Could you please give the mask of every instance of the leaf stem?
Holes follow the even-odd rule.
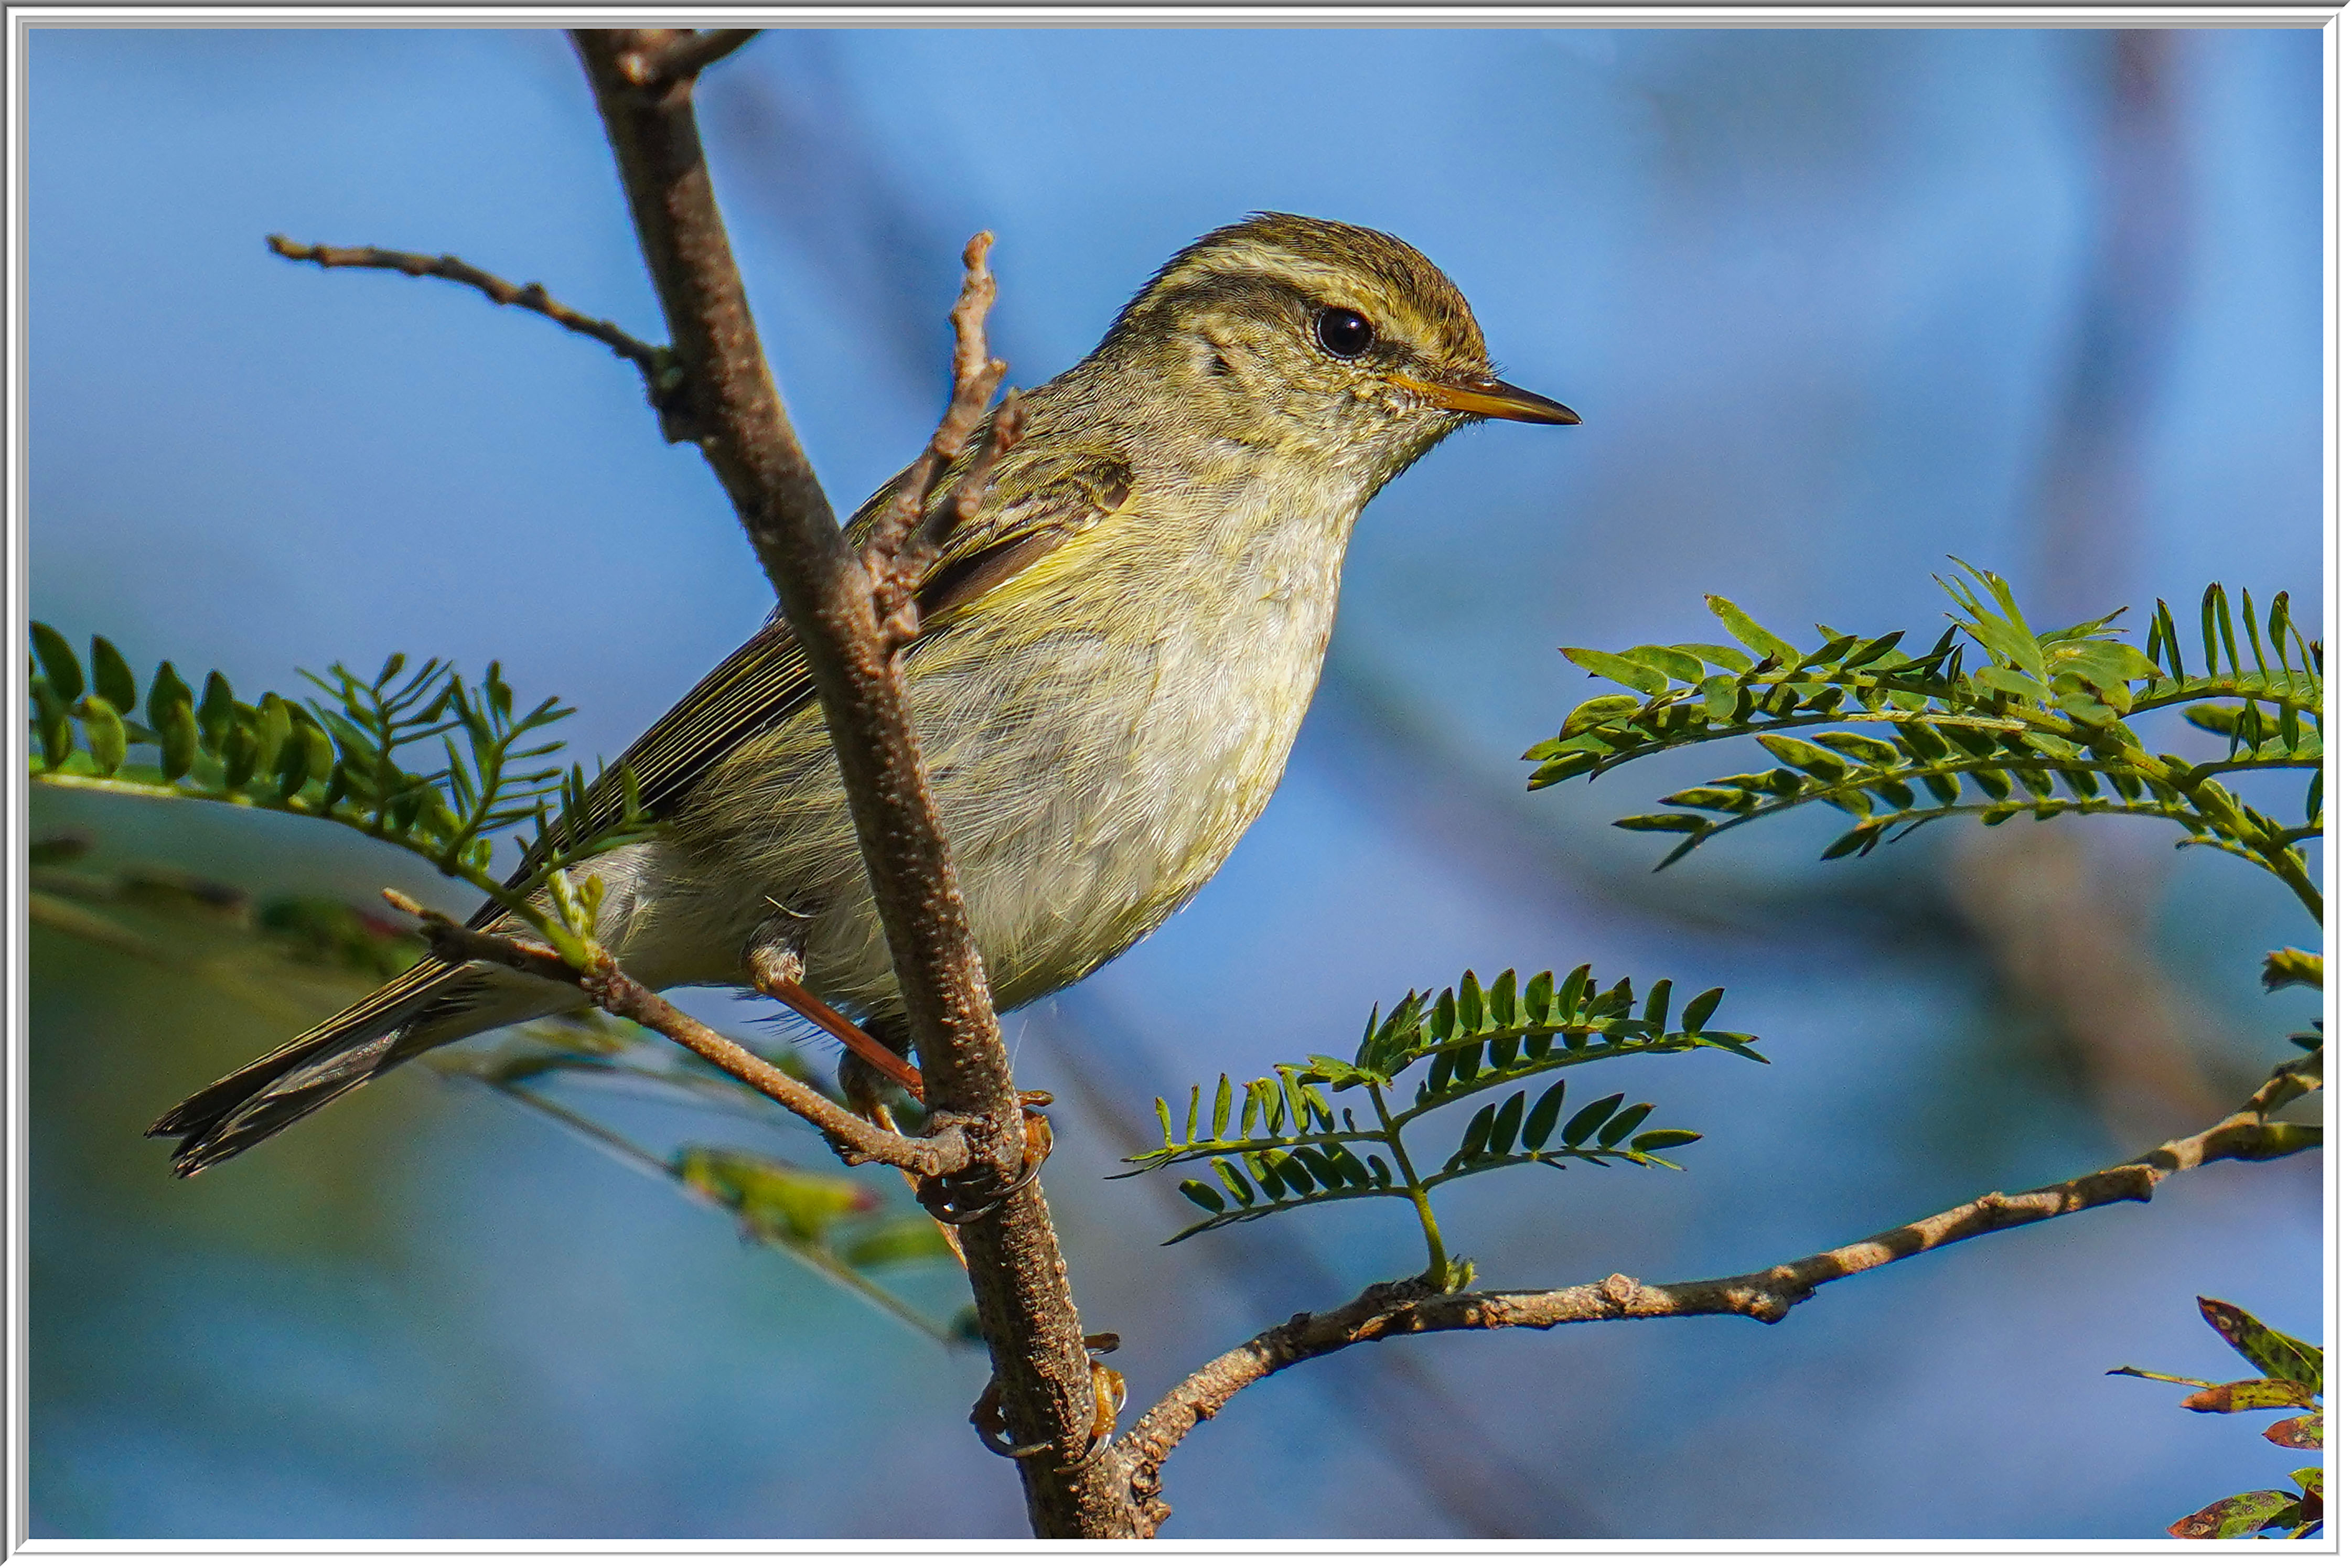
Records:
[[[335,823],[413,854],[499,904],[562,952],[576,967],[584,966],[588,954],[581,936],[531,900],[548,875],[575,863],[576,855],[551,852],[531,880],[512,888],[467,860],[446,866],[441,848],[413,828],[404,829],[385,819],[383,812],[343,803],[323,807],[315,800],[294,796],[268,799],[243,791],[209,788],[193,782],[160,782],[53,769],[30,774],[33,781],[57,786],[143,796],[153,799],[198,801],[266,811]],[[609,835],[589,847],[611,847],[617,838]]]
[[[1633,1036],[1587,1049],[1556,1047],[1541,1057],[1529,1057],[1502,1069],[1489,1068],[1470,1080],[1457,1080],[1425,1100],[1420,1100],[1394,1118],[1399,1130],[1421,1117],[1517,1081],[1584,1065],[1644,1054],[1682,1054],[1707,1048],[1730,1049],[1686,1030],[1652,1036]],[[1493,1039],[1538,1034],[1537,1028],[1484,1031],[1447,1041],[1444,1050]],[[1557,1032],[1602,1037],[1601,1026],[1564,1026]],[[1433,1051],[1408,1059],[1408,1066],[1437,1052]],[[1734,1053],[1762,1059],[1754,1053],[1737,1048]],[[1619,1019],[1603,1019],[1600,1023],[1622,1022]]]
[[[1430,1267],[1424,1277],[1434,1289],[1444,1289],[1451,1272],[1449,1257],[1427,1191],[1417,1173],[1402,1139],[1400,1122],[1391,1114],[1377,1084],[1366,1084],[1376,1112],[1381,1122],[1388,1144],[1397,1162],[1404,1194],[1412,1202],[1418,1215],[1430,1258]]]
[[[2291,842],[2258,830],[2236,795],[2195,768],[2179,773],[2136,745],[2118,742],[2112,734],[2095,731],[2075,736],[2095,752],[2114,756],[2147,778],[2167,783],[2180,790],[2200,817],[2215,830],[2214,837],[2233,839],[2293,891],[2316,923],[2325,924],[2325,900],[2311,880],[2303,859]]]

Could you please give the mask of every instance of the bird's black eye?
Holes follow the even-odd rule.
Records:
[[[1370,322],[1360,312],[1342,307],[1327,307],[1318,312],[1315,319],[1315,331],[1318,342],[1327,351],[1342,359],[1353,359],[1364,353],[1372,344],[1375,334]]]

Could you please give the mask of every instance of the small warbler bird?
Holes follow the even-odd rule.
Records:
[[[1575,425],[1568,407],[1495,378],[1478,322],[1456,287],[1417,249],[1384,233],[1301,216],[1261,213],[1188,245],[1145,284],[1084,362],[1025,395],[1026,429],[990,471],[978,511],[948,541],[917,592],[920,634],[903,654],[908,701],[996,1005],[1008,1012],[1076,982],[1157,927],[1216,871],[1275,789],[1321,670],[1347,543],[1361,510],[1386,483],[1464,425],[1483,418]],[[658,833],[581,867],[604,884],[596,937],[646,986],[745,984],[778,966],[886,1041],[904,1041],[902,1006],[819,706],[789,626],[776,616],[623,754]],[[363,1082],[437,1045],[583,1005],[577,990],[506,969],[427,958],[366,999],[173,1108],[151,1131],[181,1139],[173,1165],[184,1176],[239,1152]],[[894,479],[851,519],[853,537],[868,534],[897,488]],[[986,431],[936,481],[959,483]],[[606,788],[595,832],[620,816],[620,791]],[[508,930],[494,904],[474,924]]]

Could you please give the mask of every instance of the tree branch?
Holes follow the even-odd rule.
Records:
[[[998,1185],[1018,1182],[1024,1152],[1023,1125],[1005,1051],[905,705],[898,669],[877,625],[873,581],[840,529],[778,398],[711,186],[693,110],[690,78],[635,81],[623,58],[659,62],[693,35],[678,30],[581,31],[572,35],[607,131],[704,453],[733,505],[807,659],[831,735],[932,1110],[966,1118]],[[1007,1423],[1021,1443],[1049,1442],[1050,1451],[1021,1461],[1033,1526],[1043,1535],[1129,1535],[1139,1528],[1104,1462],[1085,1463],[1095,1411],[1093,1382],[1062,1258],[1043,1197],[1033,1183],[963,1229],[980,1324],[990,1346]]]
[[[289,260],[312,262],[323,269],[353,268],[394,270],[410,277],[436,277],[473,288],[499,305],[515,307],[537,313],[572,331],[595,340],[636,366],[644,379],[649,402],[666,416],[665,433],[672,440],[687,438],[682,431],[672,430],[667,420],[675,391],[667,351],[638,340],[610,321],[587,316],[552,299],[540,282],[518,286],[451,255],[433,256],[376,247],[304,245],[273,233],[266,240],[272,252]]]
[[[624,973],[611,955],[597,949],[596,961],[588,970],[575,968],[545,943],[468,928],[389,888],[383,892],[387,902],[421,921],[424,936],[435,955],[449,962],[493,963],[580,989],[602,1010],[633,1020],[689,1049],[726,1073],[817,1127],[850,1163],[879,1162],[926,1178],[954,1174],[973,1163],[973,1152],[959,1129],[953,1127],[936,1136],[915,1138],[870,1123],[751,1050],[687,1015]]]
[[[2241,1110],[2202,1131],[2165,1143],[2129,1162],[2014,1196],[1999,1193],[1849,1245],[1746,1276],[1654,1287],[1615,1273],[1596,1283],[1550,1290],[1442,1293],[1420,1279],[1373,1285],[1344,1307],[1318,1314],[1300,1313],[1221,1356],[1185,1379],[1145,1414],[1113,1447],[1114,1461],[1128,1469],[1134,1502],[1155,1525],[1170,1512],[1159,1500],[1160,1467],[1181,1439],[1248,1385],[1289,1366],[1347,1348],[1404,1334],[1511,1327],[1547,1329],[1574,1322],[1732,1314],[1776,1323],[1824,1284],[1971,1237],[2124,1201],[2147,1202],[2166,1177],[2217,1160],[2267,1161],[2319,1145],[2320,1127],[2265,1121],[2270,1113],[2321,1085],[2322,1051],[2278,1067]]]
[[[761,29],[714,29],[697,33],[688,31],[662,41],[645,41],[615,57],[618,72],[631,85],[642,89],[693,80],[705,68],[738,50],[758,36]]]

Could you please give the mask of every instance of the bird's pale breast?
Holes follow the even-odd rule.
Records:
[[[1077,979],[1158,925],[1212,875],[1265,804],[1279,777],[1318,676],[1335,607],[1340,559],[1360,500],[1336,486],[1276,489],[1235,474],[1213,527],[1172,528],[1147,489],[1121,514],[1034,566],[1009,615],[986,605],[908,654],[909,701],[979,945],[1000,1005],[1008,1010]],[[760,921],[782,910],[809,918],[805,952],[811,987],[865,1011],[895,1012],[896,989],[822,725],[814,709],[728,759],[709,797],[734,800],[726,813],[684,814],[675,838],[649,857],[632,900],[614,906],[633,931],[660,932],[659,954],[616,931],[631,970],[725,970],[654,982],[737,980],[742,942]],[[766,809],[744,810],[745,791],[757,790]]]

